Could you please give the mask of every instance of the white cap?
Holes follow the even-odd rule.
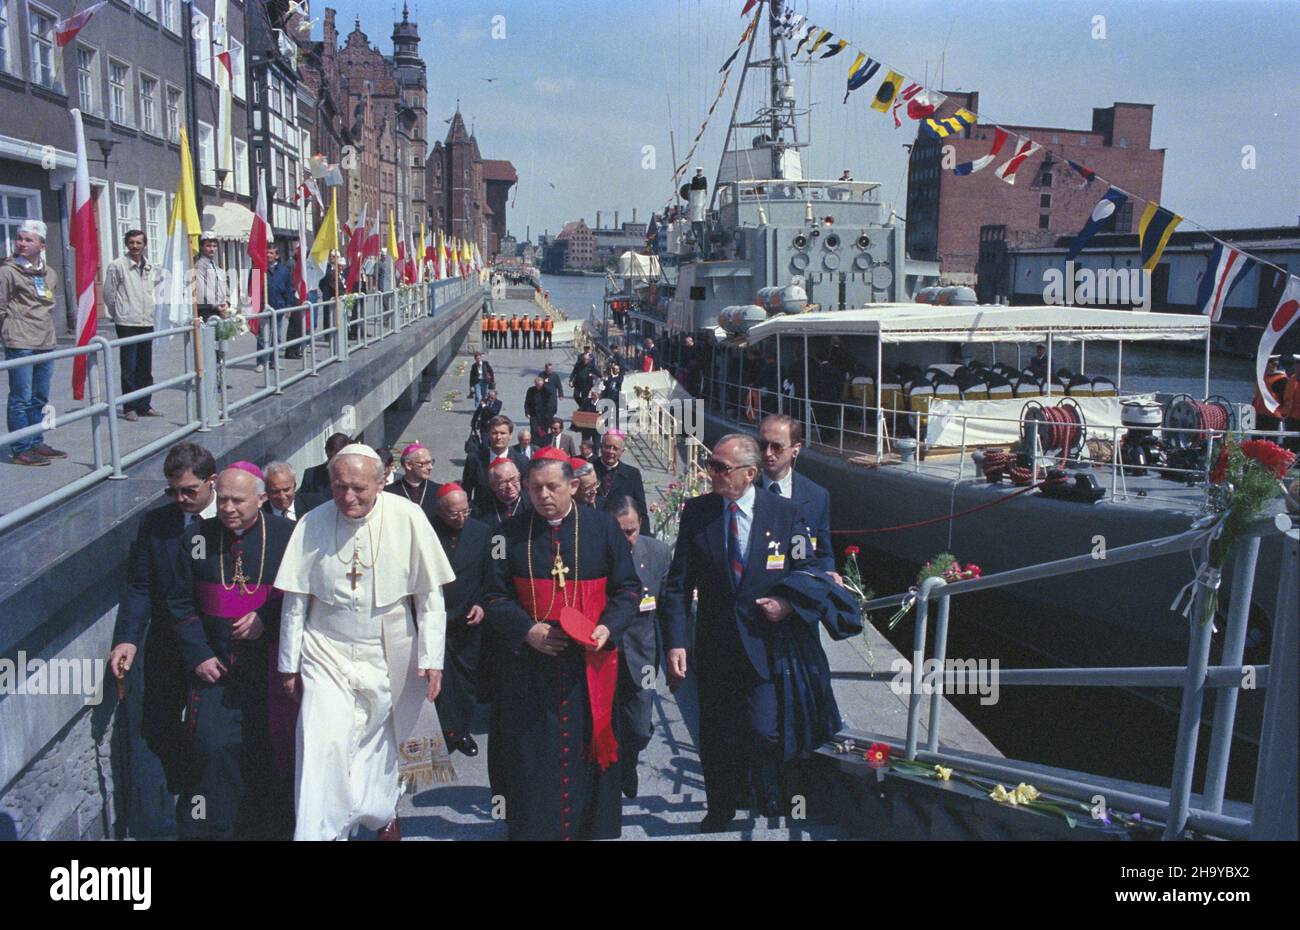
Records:
[[[351,455],[356,455],[368,458],[378,462],[382,461],[377,453],[369,445],[358,443],[352,443],[339,450],[336,456]]]
[[[47,225],[42,221],[34,219],[27,219],[19,226],[19,232],[29,233],[38,236],[44,241],[47,236]]]

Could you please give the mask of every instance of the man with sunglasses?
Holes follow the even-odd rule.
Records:
[[[830,534],[830,496],[824,488],[803,475],[797,475],[793,467],[802,447],[802,425],[787,414],[770,414],[760,422],[758,442],[762,458],[757,484],[764,489],[795,502],[800,518],[811,530],[810,543],[818,566],[828,572],[834,573],[835,563]]]
[[[808,530],[793,502],[754,485],[762,461],[757,441],[745,434],[729,434],[719,439],[705,465],[713,492],[686,502],[661,606],[669,685],[675,689],[691,669],[696,670],[700,719],[699,744],[709,810],[700,832],[724,832],[739,807],[748,807],[765,815],[779,815],[787,809],[790,796],[785,783],[783,733],[776,683],[783,678],[773,659],[773,649],[784,650],[797,639],[802,649],[821,649],[814,619],[811,638],[795,627],[807,622],[780,593],[783,582],[795,571],[815,568]],[[699,592],[694,645],[689,644],[688,624],[693,592]],[[791,679],[784,683],[799,692],[805,683]]]
[[[163,465],[168,503],[145,513],[129,556],[127,584],[118,613],[108,665],[125,694],[122,709],[128,756],[125,768],[128,826],[131,835],[138,839],[173,837],[176,833],[175,798],[169,785],[175,786],[182,736],[180,717],[185,695],[185,670],[181,665],[167,603],[178,583],[178,563],[182,551],[189,549],[203,519],[216,515],[215,485],[216,463],[210,452],[194,443],[182,442],[170,450]]]

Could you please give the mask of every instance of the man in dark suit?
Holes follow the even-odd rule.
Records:
[[[183,736],[181,720],[187,670],[181,666],[167,604],[178,581],[178,562],[182,548],[188,548],[204,517],[216,515],[215,487],[216,465],[210,451],[185,441],[170,449],[163,466],[169,503],[145,513],[129,557],[127,585],[118,613],[109,660],[109,669],[125,689],[123,713],[129,755],[117,789],[126,795],[130,835],[138,839],[170,837],[176,834],[175,788]],[[127,674],[138,665],[137,674]]]
[[[318,495],[331,496],[330,477],[328,471],[329,462],[337,452],[352,441],[348,435],[343,433],[333,433],[325,442],[326,462],[309,468],[305,471],[301,485],[300,491]]]
[[[794,557],[802,551],[811,556],[806,539],[808,532],[793,503],[754,486],[761,458],[756,441],[747,435],[730,433],[718,441],[705,465],[714,491],[688,501],[682,515],[676,548],[667,578],[661,610],[669,685],[676,688],[688,673],[688,645],[693,650],[690,668],[696,669],[699,692],[700,748],[709,812],[700,826],[701,832],[723,832],[739,807],[750,806],[767,815],[780,814],[789,800],[782,793],[782,752],[778,701],[768,643],[783,634],[777,627],[791,617],[791,601],[771,593],[793,571],[814,567],[811,560]],[[698,591],[697,627],[693,647],[688,642],[688,621],[693,591]]]
[[[471,420],[471,429],[479,433],[482,438],[486,441],[487,423],[501,413],[502,403],[497,397],[495,390],[491,389],[487,393],[485,397],[477,406]]]
[[[587,399],[598,375],[598,371],[594,363],[592,353],[584,352],[579,355],[569,378],[569,384],[573,389],[573,396],[580,400]]]
[[[474,505],[473,516],[488,527],[493,534],[508,519],[529,508],[530,504],[522,489],[521,475],[513,460],[497,461],[489,472],[489,494]]]
[[[630,496],[636,503],[637,510],[644,524],[649,524],[648,512],[641,473],[635,466],[620,462],[627,438],[621,431],[609,430],[601,438],[598,461],[594,464],[599,483],[597,507],[604,508],[607,502],[622,496]]]
[[[512,461],[522,474],[527,469],[527,460],[509,448],[509,441],[514,429],[513,421],[504,415],[499,415],[489,420],[486,446],[466,460],[460,484],[475,506],[490,499],[489,473],[491,465],[500,458],[506,458]]]
[[[551,386],[558,398],[564,398],[564,393],[560,377],[554,370],[553,362],[546,362],[543,370],[540,374],[546,383]]]
[[[553,388],[541,374],[535,377],[533,385],[527,390],[524,402],[524,411],[529,420],[530,428],[534,434],[541,436],[547,429],[551,420],[556,414],[558,407],[558,398]]]
[[[272,462],[266,466],[264,470],[267,499],[263,507],[264,512],[287,518],[295,522],[312,509],[325,501],[328,496],[310,493],[302,493],[297,487],[296,477],[291,465],[285,462]]]
[[[434,529],[455,574],[455,580],[442,587],[447,620],[443,686],[436,699],[437,710],[449,751],[459,751],[468,756],[476,756],[479,750],[470,730],[478,693],[477,685],[481,651],[481,625],[485,615],[482,597],[490,556],[491,534],[486,524],[472,518],[468,497],[459,485],[452,483],[438,488]]]
[[[530,461],[538,448],[533,444],[531,430],[527,429],[520,429],[517,434],[517,443],[511,446],[511,450],[521,456],[526,460]]]
[[[637,765],[639,753],[647,746],[653,731],[652,717],[654,685],[659,666],[658,606],[662,601],[664,583],[672,557],[672,548],[661,540],[642,534],[644,524],[632,497],[624,495],[607,502],[605,509],[614,515],[631,548],[634,566],[642,588],[639,601],[638,619],[624,634],[620,649],[623,661],[620,665],[616,707],[623,793],[630,798],[636,798],[638,791]]]
[[[475,352],[474,361],[470,368],[469,381],[471,395],[480,401],[486,397],[489,390],[495,388],[495,375],[490,363],[483,360],[481,353]]]
[[[434,458],[430,450],[420,442],[413,442],[403,448],[400,457],[403,473],[400,479],[387,484],[384,488],[385,492],[401,496],[420,507],[432,525],[436,525],[435,497],[439,486],[431,480]]]
[[[835,572],[835,558],[830,533],[830,495],[824,488],[810,479],[795,472],[794,465],[802,449],[802,426],[798,421],[785,414],[771,414],[760,422],[758,441],[762,457],[761,472],[757,479],[758,486],[793,501],[798,509],[799,517],[811,530],[811,543],[816,564],[839,580]]]

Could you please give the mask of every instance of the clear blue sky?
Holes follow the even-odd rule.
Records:
[[[869,109],[864,88],[841,105],[845,73],[855,48],[934,88],[980,90],[982,117],[1006,123],[1088,128],[1092,109],[1117,101],[1154,103],[1153,147],[1167,149],[1162,203],[1208,227],[1296,224],[1300,213],[1300,90],[1295,51],[1300,44],[1300,18],[1293,0],[1096,0],[1080,3],[1063,0],[796,0],[794,9],[853,43],[837,58],[795,71],[801,104],[816,99],[805,175],[834,178],[847,166],[856,178],[882,181],[886,200],[904,202],[907,130]],[[430,71],[430,136],[440,137],[458,99],[486,157],[512,160],[522,179],[507,222],[520,238],[582,216],[593,225],[596,210],[643,218],[671,196],[670,129],[682,158],[718,89],[719,67],[741,36],[743,0],[464,0],[410,5]],[[346,36],[357,14],[372,43],[391,54],[393,4],[338,0],[338,26]],[[737,67],[694,160],[714,175],[739,72]],[[752,71],[740,113],[748,112],[760,82]],[[1242,148],[1254,145],[1256,168],[1242,168]],[[643,146],[655,146],[655,168],[643,168]],[[493,39],[493,17],[504,17],[505,39]],[[1095,16],[1105,17],[1105,39],[1093,39]],[[321,17],[326,0],[312,0],[312,18]]]

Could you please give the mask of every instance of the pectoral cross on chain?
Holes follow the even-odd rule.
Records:
[[[558,584],[561,589],[564,589],[566,585],[566,576],[569,571],[569,567],[565,566],[559,552],[557,552],[554,565],[549,573],[558,579]]]
[[[350,571],[344,575],[350,579],[352,591],[356,591],[358,580],[364,575],[359,564],[359,554],[357,549],[354,549]]]
[[[232,581],[236,585],[243,589],[249,579],[244,573],[242,562],[242,554],[236,556]]]

